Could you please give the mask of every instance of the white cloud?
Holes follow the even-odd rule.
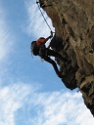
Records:
[[[90,112],[85,106],[83,103],[82,99],[81,94],[78,93],[66,92],[59,91],[55,92],[41,92],[40,89],[38,91],[35,85],[35,87],[29,84],[16,83],[6,87],[0,89],[0,125],[15,125],[22,124],[26,125],[30,124],[35,125],[53,125],[51,124],[58,125],[92,125],[94,124],[94,120],[93,117]],[[20,109],[20,113],[19,111]],[[18,111],[18,115],[17,113]]]
[[[56,92],[48,94],[41,98],[41,95],[38,96],[40,97],[38,101],[39,101],[40,108],[41,106],[42,108],[42,112],[40,109],[36,111],[40,112],[37,115],[36,120],[33,120],[33,125],[36,125],[36,121],[38,125],[53,125],[51,124],[58,125],[65,125],[63,124],[70,125],[92,125],[94,124],[94,120],[91,114],[87,109],[83,103],[81,99],[81,95],[77,93],[73,94],[74,93],[64,92],[66,93],[62,92]]]
[[[30,90],[29,86],[18,83],[19,84],[15,84],[5,87],[1,88],[0,91],[0,125],[15,125],[15,121],[14,117],[15,111],[16,111],[20,108],[21,108],[25,99],[30,92],[31,88]]]

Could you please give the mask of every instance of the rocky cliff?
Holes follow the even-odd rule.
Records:
[[[94,117],[94,0],[44,0],[46,7],[43,8],[44,10],[51,19],[54,27],[55,27],[55,35],[51,42],[51,46],[53,50],[57,51],[59,53],[70,62],[68,66],[63,66],[62,61],[58,60],[57,61],[58,65],[59,63],[61,74],[62,72],[62,80],[65,85],[67,88],[72,90],[76,88],[80,88],[79,89],[82,94],[84,101],[85,104],[90,110]]]

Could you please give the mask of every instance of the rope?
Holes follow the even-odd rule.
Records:
[[[36,2],[40,11],[41,14],[48,27],[52,33],[54,33],[51,28],[44,16],[38,3],[39,2]]]

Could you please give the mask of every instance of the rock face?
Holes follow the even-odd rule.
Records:
[[[79,89],[82,94],[84,101],[85,104],[90,110],[94,117],[94,0],[48,0],[44,0],[44,2],[46,6],[47,7],[43,8],[44,10],[51,19],[54,27],[55,27],[55,35],[52,41],[51,42],[51,48],[59,53],[70,62],[68,66],[64,67],[61,60],[57,60],[58,65],[59,63],[61,74],[62,72],[62,80],[66,87],[70,89],[79,88]]]

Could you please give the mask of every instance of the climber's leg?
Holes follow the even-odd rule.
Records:
[[[62,78],[62,76],[59,70],[58,69],[58,68],[55,62],[49,57],[46,57],[43,59],[53,65],[53,67],[55,71],[58,76],[58,77]]]
[[[46,48],[47,55],[50,56],[54,56],[54,57],[59,59],[63,61],[64,63],[69,61],[67,60],[60,55],[60,54],[50,49]]]

